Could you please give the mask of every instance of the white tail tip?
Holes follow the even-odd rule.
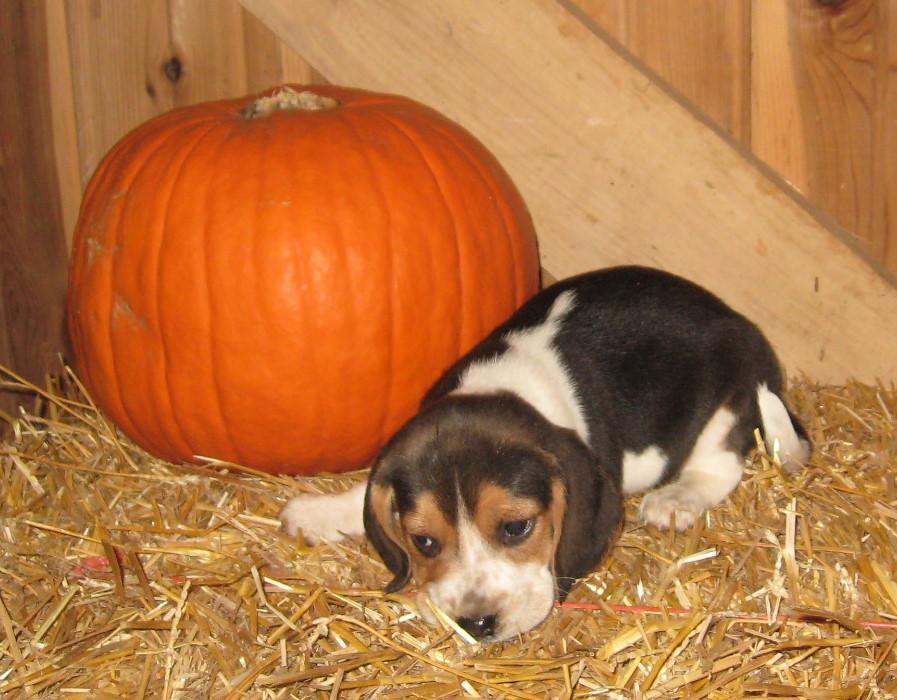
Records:
[[[774,454],[777,450],[784,466],[793,468],[801,465],[810,456],[810,446],[807,440],[800,437],[795,428],[785,405],[779,396],[769,390],[765,383],[758,384],[757,395],[765,442],[769,453]]]

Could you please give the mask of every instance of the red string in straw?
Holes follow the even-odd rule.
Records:
[[[602,612],[612,611],[617,613],[630,614],[672,615],[677,616],[690,615],[697,611],[687,608],[665,608],[657,606],[564,601],[556,604],[559,608],[571,610],[580,610]],[[720,611],[715,613],[707,613],[725,619],[762,623],[781,622],[831,622],[841,624],[839,616],[827,614],[823,610],[817,614],[811,614],[795,612],[788,614],[784,613],[777,615],[772,622],[768,616],[754,614]],[[79,576],[94,578],[105,578],[109,576],[109,560],[103,556],[82,557],[79,564],[74,566],[70,573]],[[897,630],[897,622],[890,622],[879,620],[848,620],[851,625],[873,629]],[[187,580],[184,575],[169,577],[172,582],[180,584]],[[271,589],[275,593],[281,589]]]

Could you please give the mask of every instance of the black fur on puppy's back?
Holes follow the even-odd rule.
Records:
[[[781,394],[783,379],[775,354],[760,329],[713,294],[693,282],[660,270],[631,265],[590,272],[561,281],[534,297],[471,352],[448,370],[425,397],[424,405],[457,388],[466,369],[476,362],[499,357],[508,347],[505,336],[543,323],[560,294],[571,292],[575,298],[553,340],[553,346],[575,380],[576,392],[590,432],[589,447],[599,450],[601,437],[611,430],[626,450],[638,452],[653,444],[663,449],[669,460],[665,479],[675,476],[703,427],[720,406],[728,406],[740,418],[731,435],[732,448],[744,454],[753,443],[752,430],[761,423],[755,390],[762,382],[773,394]],[[795,419],[795,430],[804,438],[806,433]]]

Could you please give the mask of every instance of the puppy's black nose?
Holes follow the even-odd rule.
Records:
[[[461,627],[475,638],[480,639],[493,636],[494,634],[497,620],[496,615],[486,615],[479,617],[466,617],[458,618],[457,622]]]

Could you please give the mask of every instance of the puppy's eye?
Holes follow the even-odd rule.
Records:
[[[442,546],[439,541],[427,535],[413,535],[412,540],[419,551],[425,556],[429,558],[434,558],[440,553]]]
[[[500,527],[500,534],[502,539],[508,544],[517,544],[530,535],[534,526],[534,519],[524,519],[526,520],[511,521],[503,522]]]

